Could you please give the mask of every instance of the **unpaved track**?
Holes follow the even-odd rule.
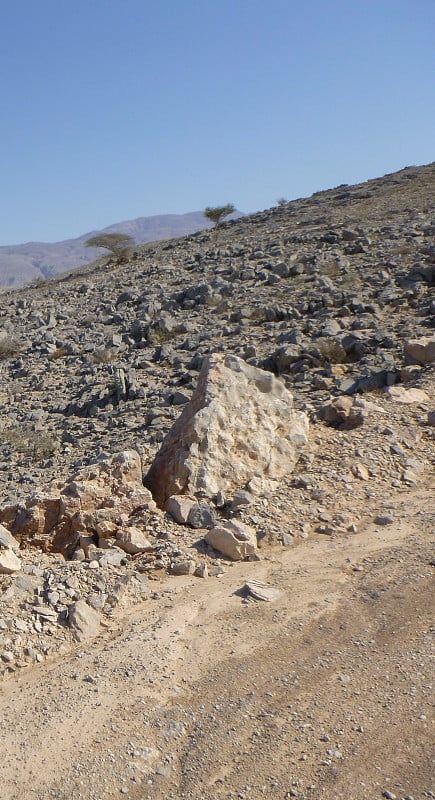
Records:
[[[154,585],[161,596],[118,620],[96,640],[47,665],[29,670],[3,684],[1,699],[2,741],[1,776],[2,800],[77,800],[107,800],[125,795],[135,800],[190,798],[196,800],[282,798],[381,798],[383,790],[401,797],[427,797],[431,787],[431,706],[430,630],[433,601],[430,547],[434,495],[429,487],[408,493],[399,523],[380,528],[370,524],[357,535],[333,538],[318,536],[300,543],[293,549],[265,549],[262,562],[235,564],[219,579],[172,578]],[[283,593],[275,603],[243,603],[238,591],[249,577],[268,582]]]

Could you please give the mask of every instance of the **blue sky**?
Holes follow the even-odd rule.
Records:
[[[0,244],[62,240],[127,219],[161,213],[182,213],[228,202],[247,212],[270,207],[281,196],[292,199],[343,183],[359,182],[413,164],[427,163],[435,159],[435,0],[159,0],[17,0],[4,4],[0,16],[1,155]]]

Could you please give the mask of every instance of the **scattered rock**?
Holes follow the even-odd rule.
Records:
[[[187,522],[191,527],[199,529],[200,528],[214,528],[216,525],[217,519],[215,511],[210,504],[203,502],[199,502],[193,504],[189,512]]]
[[[172,495],[167,502],[167,511],[178,524],[187,524],[190,511],[197,501],[192,498],[181,495]]]
[[[417,388],[413,388],[407,389],[401,386],[392,386],[387,389],[387,393],[390,399],[399,403],[410,404],[412,403],[421,404],[427,403],[431,400],[426,392]]]

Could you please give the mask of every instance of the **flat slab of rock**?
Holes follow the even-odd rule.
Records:
[[[151,491],[158,506],[165,508],[171,495],[198,494],[214,499],[220,491],[227,497],[256,479],[259,486],[266,488],[267,484],[291,473],[301,452],[308,440],[308,420],[306,415],[293,409],[293,396],[273,374],[252,366],[236,356],[216,354],[207,358],[199,376],[197,387],[189,403],[166,437],[145,479],[145,484]]]
[[[250,526],[238,521],[224,521],[218,526],[208,531],[204,538],[206,542],[223,555],[232,560],[243,560],[256,552],[257,548],[257,540],[255,532]]]
[[[430,397],[426,392],[420,389],[416,388],[405,389],[403,386],[392,386],[387,391],[389,398],[394,401],[399,403],[410,404],[416,403],[417,404],[430,402]]]
[[[281,595],[280,591],[268,585],[256,580],[251,580],[246,583],[243,590],[246,596],[259,601],[272,602],[278,599]]]

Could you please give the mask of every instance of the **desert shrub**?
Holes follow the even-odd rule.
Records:
[[[113,352],[110,348],[102,347],[100,348],[96,348],[92,354],[91,358],[94,363],[99,364],[105,364],[110,363],[113,359]]]
[[[3,334],[5,335],[0,335],[0,359],[10,358],[14,356],[19,354],[23,348],[23,344],[18,338],[11,335]]]
[[[343,363],[347,361],[347,354],[342,344],[334,338],[322,337],[315,340],[315,345],[322,358],[332,364]]]
[[[33,430],[30,426],[20,426],[16,425],[2,430],[0,434],[0,441],[4,444],[9,444],[16,452],[24,455],[35,461],[42,461],[48,459],[55,453],[58,448],[58,441],[51,433],[47,432]]]

